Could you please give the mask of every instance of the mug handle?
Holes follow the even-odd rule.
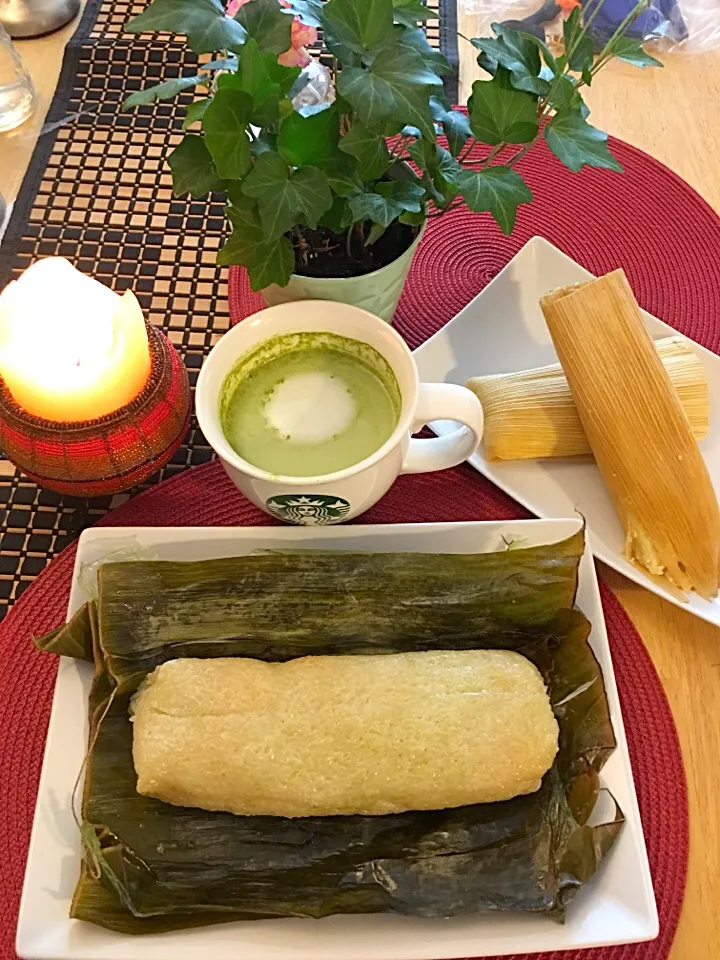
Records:
[[[401,470],[402,474],[420,473],[440,470],[455,466],[473,455],[479,444],[483,433],[484,417],[481,403],[474,393],[465,387],[446,383],[422,383],[419,387],[419,393],[412,432],[417,432],[430,421],[444,419],[458,421],[465,425],[442,437],[423,439],[411,438],[409,448]]]

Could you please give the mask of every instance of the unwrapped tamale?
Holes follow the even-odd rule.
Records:
[[[219,561],[109,563],[100,570],[97,617],[94,605],[40,647],[80,658],[92,649],[96,672],[89,698],[89,749],[82,805],[84,860],[70,915],[123,933],[144,934],[232,920],[254,920],[265,917],[324,917],[333,914],[393,913],[438,918],[498,909],[545,914],[561,921],[570,898],[590,879],[622,828],[621,813],[602,824],[587,824],[599,791],[599,772],[615,744],[600,670],[588,642],[589,623],[573,606],[584,539],[580,533],[560,543],[480,555],[278,554]],[[372,816],[249,817],[172,805],[138,793],[132,751],[131,697],[156,666],[178,658],[261,658],[271,664],[327,652],[394,655],[408,650],[425,650],[432,642],[434,650],[516,650],[540,671],[559,729],[558,752],[538,791],[500,802]],[[357,693],[345,696],[346,711],[360,710]],[[464,767],[476,761],[467,750]]]
[[[625,553],[630,560],[680,592],[693,590],[707,599],[718,594],[718,567],[720,556],[720,510],[708,471],[681,404],[647,330],[638,305],[623,270],[542,297],[541,306],[590,446],[626,533]]]
[[[592,456],[591,448],[584,431],[562,366],[558,363],[544,367],[503,374],[495,374],[471,378],[466,385],[480,398],[484,414],[483,451],[487,461]],[[703,363],[687,342],[679,337],[667,337],[654,343],[690,423],[695,438],[700,441],[706,436],[709,426],[709,391]]]
[[[293,817],[364,814],[376,815],[500,801],[538,790],[557,752],[558,729],[541,674],[531,662],[512,650],[467,650],[403,653],[385,656],[313,656],[282,663],[267,663],[247,658],[172,660],[159,667],[149,676],[133,701],[133,756],[139,792],[179,806],[228,811],[236,814]]]

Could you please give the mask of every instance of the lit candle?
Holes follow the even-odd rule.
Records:
[[[79,272],[64,258],[49,258],[37,262],[0,294],[0,374],[15,401],[30,414],[57,421],[81,421],[95,419],[115,411],[135,398],[147,382],[151,364],[146,328],[141,308],[130,290],[121,296],[97,281]]]

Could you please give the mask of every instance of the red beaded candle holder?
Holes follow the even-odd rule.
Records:
[[[146,322],[151,359],[151,371],[146,385],[134,400],[112,413],[98,419],[79,422],[52,421],[29,414],[17,404],[0,377],[0,448],[6,457],[40,486],[65,494],[87,497],[105,496],[123,491],[145,480],[166,464],[181,444],[189,426],[190,410],[190,392],[187,372],[177,352],[161,332]]]

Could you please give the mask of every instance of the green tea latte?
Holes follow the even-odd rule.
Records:
[[[220,417],[223,431],[232,448],[246,461],[274,475],[311,476],[335,472],[360,462],[379,448],[392,434],[398,422],[401,404],[399,388],[394,373],[384,357],[368,344],[326,332],[304,333],[282,335],[265,342],[241,359],[226,379],[221,392]]]

